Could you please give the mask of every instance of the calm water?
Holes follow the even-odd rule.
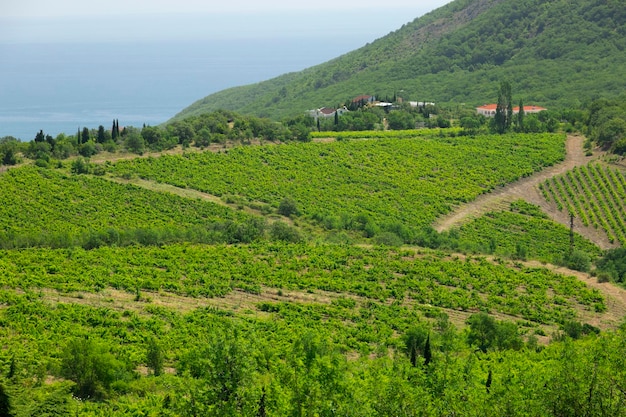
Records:
[[[62,132],[73,134],[81,127],[96,128],[101,125],[108,128],[114,119],[118,119],[121,126],[155,125],[164,122],[195,101],[211,93],[230,87],[258,82],[292,71],[297,71],[321,63],[361,46],[358,39],[335,39],[331,41],[315,43],[299,39],[261,40],[238,40],[187,42],[100,43],[88,44],[0,44],[0,137],[10,135],[29,142],[40,129],[54,136]]]

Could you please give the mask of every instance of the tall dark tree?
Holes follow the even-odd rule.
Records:
[[[512,122],[513,110],[511,91],[511,87],[509,81],[503,81],[500,86],[495,116],[494,120],[496,132],[502,134],[509,130]]]
[[[148,368],[152,370],[154,376],[158,376],[162,374],[163,370],[164,361],[164,357],[163,352],[161,347],[155,339],[151,338],[148,343],[146,356],[147,364]]]
[[[85,143],[89,141],[90,137],[90,133],[88,128],[86,126],[84,129],[83,127],[81,138],[82,139],[82,143]]]
[[[97,143],[104,143],[106,139],[104,126],[100,125],[98,128],[97,137]]]
[[[517,129],[520,133],[525,131],[524,125],[525,113],[524,108],[523,101],[524,100],[520,99],[519,106],[519,110],[517,116]]]
[[[46,140],[45,135],[43,131],[44,130],[40,130],[36,135],[34,141],[40,143],[38,142],[43,142]]]
[[[0,384],[0,416],[5,417],[10,417],[14,415],[11,411],[10,400],[8,396],[5,391],[4,387]]]
[[[403,337],[405,346],[405,350],[408,356],[412,366],[417,366],[417,360],[419,355],[423,354],[423,350],[425,346],[425,342],[429,336],[426,331],[426,330],[420,327],[415,327],[408,330]]]
[[[430,341],[430,334],[429,332],[424,348],[424,365],[427,366],[432,360],[432,353]]]
[[[77,130],[76,138],[76,142],[78,145],[82,144],[81,133],[80,126]]]
[[[116,119],[113,120],[113,121],[111,133],[112,137],[112,141],[113,139],[115,141],[119,136],[119,127],[118,123]]]

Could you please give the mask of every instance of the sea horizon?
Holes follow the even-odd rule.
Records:
[[[72,134],[84,127],[95,129],[102,125],[108,128],[114,119],[118,119],[121,126],[157,125],[165,122],[194,102],[210,94],[232,87],[256,83],[325,62],[356,47],[357,39],[345,39],[321,45],[296,38],[282,39],[253,39],[201,41],[154,41],[33,44],[0,44],[0,56],[8,57],[0,69],[0,137],[12,136],[23,141],[31,141],[39,130],[56,137],[59,133]]]

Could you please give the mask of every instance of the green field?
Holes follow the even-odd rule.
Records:
[[[540,208],[521,201],[511,203],[509,210],[490,212],[462,226],[458,232],[461,247],[466,247],[484,253],[491,253],[499,256],[535,259],[559,265],[571,250],[578,250],[594,258],[601,254],[600,249],[594,244],[578,234],[574,234],[574,239],[572,243],[569,229],[565,226],[551,221],[546,214],[542,212]]]
[[[291,144],[233,147],[220,152],[197,152],[103,164],[104,176],[69,174],[65,164],[51,164],[54,168],[18,167],[1,174],[0,284],[0,411],[7,397],[15,416],[318,416],[579,415],[625,416],[626,339],[618,288],[597,286],[583,275],[525,259],[554,262],[570,250],[569,230],[548,220],[539,208],[518,200],[505,211],[489,213],[455,230],[438,235],[430,226],[435,218],[482,194],[564,159],[564,135],[520,135],[457,137],[405,135]],[[574,246],[591,259],[601,255],[598,247],[575,235]],[[286,198],[295,203],[298,213],[279,216]],[[420,230],[428,239],[430,249],[417,245]]]
[[[622,246],[626,246],[626,177],[622,171],[597,164],[591,164],[576,168],[564,175],[552,178],[543,183],[540,188],[546,200],[555,204],[559,210],[573,214],[583,225],[601,229],[606,233],[611,243],[618,243]]]
[[[183,156],[167,156],[118,162],[107,171],[119,177],[136,175],[141,178],[197,190],[225,198],[235,196],[250,204],[257,202],[275,208],[286,196],[295,200],[303,216],[314,220],[328,228],[361,227],[350,223],[372,224],[380,227],[387,223],[398,223],[406,227],[417,229],[430,225],[436,217],[450,211],[454,205],[472,200],[481,194],[558,162],[564,158],[564,135],[560,134],[519,135],[442,138],[438,136],[345,141],[329,143],[289,144],[234,148],[222,153],[189,153]]]
[[[186,239],[202,239],[203,235],[210,234],[210,229],[223,222],[241,222],[249,220],[249,216],[214,203],[181,197],[168,193],[151,192],[136,186],[119,184],[96,177],[63,174],[53,170],[30,167],[12,169],[0,176],[0,199],[3,203],[0,207],[0,244],[5,248],[43,245],[55,247],[67,247],[75,244],[82,245],[99,245],[98,240],[111,244],[122,242],[127,234],[129,240],[136,239],[137,243],[158,240],[159,236],[169,234],[176,236],[182,233]],[[204,237],[210,241],[210,235]]]
[[[595,365],[600,373],[609,372],[608,360],[616,360],[624,349],[617,334],[576,345],[556,343],[539,353],[535,337],[558,324],[575,323],[581,311],[601,316],[606,307],[602,296],[575,279],[543,270],[494,264],[480,258],[464,260],[424,250],[312,245],[267,244],[235,246],[179,246],[84,249],[34,249],[0,252],[0,275],[5,284],[1,292],[0,333],[4,346],[0,358],[8,378],[5,383],[23,415],[38,415],[47,409],[83,415],[134,415],[138,413],[174,415],[256,415],[262,397],[270,416],[309,412],[350,414],[382,416],[395,409],[418,407],[421,416],[452,412],[468,413],[479,406],[493,411],[483,385],[489,369],[495,374],[493,390],[509,402],[537,395],[545,383],[556,389],[569,370],[561,355],[585,355],[608,344],[614,347],[601,361],[586,359],[578,365],[582,370]],[[520,320],[520,328],[499,324],[499,337],[478,360],[463,347],[477,334],[456,328],[479,310]],[[408,334],[431,334],[432,364],[412,367],[405,353]],[[542,396],[519,410],[545,410],[558,400]],[[68,364],[80,359],[94,362],[76,364],[96,373],[86,379],[73,373]],[[521,380],[531,383],[513,397],[506,384]],[[161,356],[161,369],[150,360],[155,348]],[[448,403],[465,391],[469,401]],[[71,401],[70,391],[88,401]],[[613,394],[602,392],[597,395],[614,401]],[[513,381],[507,373],[517,368]],[[420,345],[419,364],[425,359]]]

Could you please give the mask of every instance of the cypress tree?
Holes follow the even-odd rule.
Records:
[[[432,360],[432,354],[430,342],[430,334],[428,334],[427,340],[426,340],[424,348],[424,360],[425,358],[424,365],[427,366]]]
[[[100,143],[104,143],[105,139],[105,130],[104,126],[100,125],[98,129],[97,138],[97,142]]]
[[[90,133],[88,128],[86,127],[84,127],[82,131],[82,143],[85,143],[89,141],[90,137]]]
[[[114,119],[112,124],[111,135],[113,141],[115,141],[116,140],[118,136],[116,126],[116,120]]]
[[[503,81],[500,86],[498,100],[496,108],[496,112],[494,120],[496,133],[504,134],[511,126],[513,111],[511,93],[511,87],[509,82]]]
[[[11,413],[10,400],[3,386],[1,384],[0,386],[0,416],[5,417],[11,417],[14,415]]]
[[[266,400],[266,396],[265,387],[262,387],[262,395],[259,401],[259,405],[257,413],[257,417],[266,417],[266,406],[265,404]]]
[[[520,99],[519,106],[519,111],[517,117],[517,127],[519,132],[523,132],[525,131],[524,127],[524,123],[525,113],[522,99]]]
[[[17,370],[17,366],[15,357],[14,354],[11,358],[9,369],[7,376],[8,379],[12,379],[15,377]]]

